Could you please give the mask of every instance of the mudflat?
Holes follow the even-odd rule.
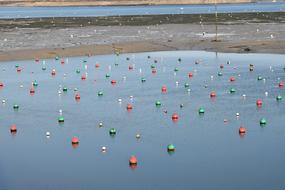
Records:
[[[57,56],[77,56],[90,54],[93,55],[110,54],[119,51],[123,53],[174,50],[199,50],[242,53],[246,52],[253,53],[278,53],[283,54],[285,51],[285,14],[281,12],[279,13],[249,13],[219,14],[217,21],[214,15],[210,14],[196,15],[157,15],[135,16],[115,16],[107,17],[41,18],[13,19],[4,19],[0,20],[0,61],[16,60],[40,58],[51,58]],[[216,25],[217,27],[217,37],[216,34]]]

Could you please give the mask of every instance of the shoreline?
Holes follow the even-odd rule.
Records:
[[[84,45],[75,47],[59,48],[30,49],[24,50],[20,50],[0,53],[0,62],[12,61],[27,60],[33,60],[38,58],[42,59],[46,59],[53,58],[57,56],[62,57],[71,57],[93,55],[109,55],[115,53],[115,49],[119,49],[121,53],[140,53],[145,52],[168,51],[188,51],[203,51],[223,53],[245,53],[243,54],[252,53],[281,54],[285,54],[285,40],[280,42],[258,41],[251,41],[235,43],[223,42],[219,42],[205,41],[193,43],[192,47],[185,48],[185,47],[180,48],[179,46],[175,46],[175,44],[169,45],[164,43],[144,42],[131,42],[115,44],[93,45]]]

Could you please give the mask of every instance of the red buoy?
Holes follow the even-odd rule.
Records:
[[[51,73],[52,76],[55,76],[56,74],[56,70],[54,68]]]
[[[193,77],[193,73],[191,72],[189,72],[188,75],[189,78],[192,78]]]
[[[161,93],[166,93],[167,91],[167,87],[166,86],[162,86],[161,91],[163,92]]]
[[[100,64],[98,63],[94,65],[96,66],[94,67],[99,68],[100,66]]]
[[[133,108],[132,104],[128,103],[126,109],[128,110],[132,110]]]
[[[246,132],[246,128],[242,127],[239,128],[239,133],[241,134],[245,134]]]
[[[36,57],[35,62],[38,63],[39,61],[38,57],[37,59]]]
[[[65,62],[63,58],[61,61],[61,64],[64,64]]]
[[[216,97],[216,92],[214,91],[213,90],[210,94],[211,99],[212,98]]]
[[[31,87],[30,92],[30,94],[34,94],[35,92],[35,88],[33,87]]]
[[[13,124],[10,128],[11,133],[16,133],[17,132],[17,128],[15,124]]]
[[[86,75],[82,75],[81,78],[81,80],[86,80]]]
[[[156,69],[152,69],[152,74],[156,74]]]
[[[0,87],[4,87],[4,83],[0,82]]]
[[[21,72],[22,69],[19,67],[17,68],[17,72]]]
[[[131,65],[130,64],[128,68],[130,69],[128,70],[133,70],[133,66]]]
[[[177,113],[173,113],[172,116],[172,120],[176,121],[177,119],[178,121],[179,117]]]
[[[80,100],[80,95],[78,94],[75,95],[75,100]]]
[[[79,138],[75,137],[73,137],[72,140],[72,144],[79,144]]]
[[[284,87],[284,82],[282,81],[279,82],[279,87],[282,88]]]
[[[135,156],[131,156],[129,160],[129,164],[132,165],[137,165],[137,161],[138,162],[136,157]]]
[[[220,66],[220,69],[223,69],[224,67],[224,65],[222,63]]]
[[[233,82],[235,81],[235,77],[231,76],[233,77],[230,77],[230,81]]]
[[[115,80],[111,80],[111,84],[114,85],[118,82]]]
[[[259,99],[256,101],[256,105],[259,107],[263,106],[262,105],[262,101],[263,100]]]

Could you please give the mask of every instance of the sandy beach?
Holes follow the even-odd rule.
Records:
[[[112,54],[116,49],[123,53],[156,51],[175,50],[201,50],[218,52],[253,53],[278,53],[283,54],[285,51],[285,17],[283,13],[258,13],[237,14],[220,14],[218,20],[218,42],[214,41],[215,37],[215,18],[211,15],[178,15],[136,16],[77,18],[57,18],[35,19],[8,19],[0,20],[0,61],[42,58],[52,58],[56,56],[70,56]]]

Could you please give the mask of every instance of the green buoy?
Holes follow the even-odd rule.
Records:
[[[200,114],[204,114],[205,112],[204,108],[200,107],[202,108],[199,108],[198,113]]]
[[[35,79],[33,82],[33,86],[36,87],[38,86],[38,83]]]
[[[263,119],[260,119],[260,125],[266,125],[267,123],[266,119],[265,118],[261,118]]]
[[[76,72],[78,75],[80,73],[80,69],[77,69]]]
[[[14,110],[18,110],[19,109],[19,105],[15,104],[14,103],[13,108]]]
[[[257,80],[262,80],[264,78],[260,76],[259,77],[258,75]]]
[[[101,91],[99,91],[98,94],[98,96],[103,96],[103,92]]]
[[[230,93],[235,93],[237,91],[233,88],[231,88],[230,91]]]
[[[113,136],[114,135],[116,135],[116,129],[115,128],[111,128],[109,131],[109,134]]]
[[[177,67],[173,70],[176,72],[180,71],[179,70]]]
[[[155,104],[157,107],[161,106],[161,102],[160,101],[156,101]]]
[[[147,81],[146,80],[143,76],[141,79],[142,84],[143,83]]]
[[[223,75],[222,72],[218,72],[218,76],[222,76]]]
[[[154,69],[155,67],[155,65],[151,65],[151,69]]]
[[[18,68],[20,66],[17,64],[16,63],[15,68]]]
[[[59,123],[63,123],[64,122],[64,118],[65,117],[62,116],[58,117],[58,121]]]
[[[189,86],[189,83],[185,83],[184,86],[185,88],[189,88],[190,84]]]
[[[67,92],[68,88],[67,90],[67,87],[63,87],[63,92]]]
[[[43,65],[42,70],[45,71],[46,69],[45,65],[44,67]]]
[[[169,144],[167,147],[167,151],[171,152],[175,151],[175,146],[173,144]]]
[[[55,60],[59,60],[59,57],[57,56],[56,55]]]
[[[105,77],[108,78],[111,76],[108,74],[106,74]]]
[[[282,96],[280,95],[279,94],[276,98],[277,101],[281,101],[282,100]]]

